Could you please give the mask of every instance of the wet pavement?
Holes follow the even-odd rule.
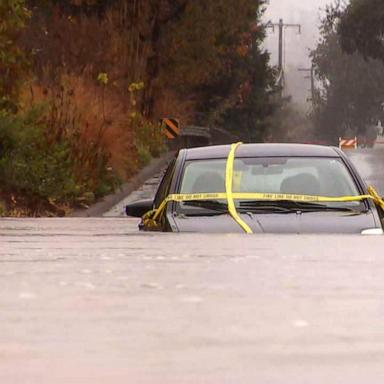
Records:
[[[112,384],[279,383],[311,384],[336,383],[383,383],[384,376],[384,238],[353,236],[262,236],[138,233],[136,219],[120,218],[63,218],[57,219],[1,219],[0,227],[0,384]],[[357,152],[350,155],[365,178],[383,191],[384,171],[384,151]]]

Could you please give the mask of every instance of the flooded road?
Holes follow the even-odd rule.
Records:
[[[0,219],[0,383],[13,384],[110,384],[143,383],[147,384],[244,383],[383,383],[384,377],[384,239],[380,237],[340,236],[272,236],[173,234],[137,233],[137,219],[110,218],[64,219]],[[380,190],[383,186],[383,151],[352,154],[353,160],[365,178],[373,180]]]
[[[253,383],[257,382],[282,383],[288,378],[294,383],[361,382],[380,383],[384,378],[384,279],[383,241],[381,237],[283,236],[205,235],[134,234],[136,221],[119,219],[56,219],[14,220],[1,220],[0,319],[0,383],[7,383],[204,383]]]

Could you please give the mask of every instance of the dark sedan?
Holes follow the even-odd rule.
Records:
[[[139,217],[146,212],[139,226],[143,230],[150,230],[170,232],[220,232],[279,233],[333,233],[382,234],[384,223],[382,204],[378,198],[369,198],[372,194],[348,158],[338,148],[322,146],[294,144],[242,144],[234,148],[229,145],[186,149],[181,150],[168,167],[158,188],[154,201],[145,200],[133,203],[126,207],[127,215]],[[230,165],[231,150],[233,158]],[[232,204],[230,198],[233,194]]]

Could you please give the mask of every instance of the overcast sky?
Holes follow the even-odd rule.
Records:
[[[309,85],[309,80],[302,80],[303,74],[296,71],[300,67],[310,67],[310,61],[308,54],[309,49],[315,48],[318,37],[318,29],[321,14],[324,14],[324,8],[333,0],[271,0],[264,17],[265,21],[271,20],[273,23],[277,23],[281,17],[285,23],[302,25],[301,34],[295,29],[291,28],[285,29],[284,35],[285,50],[284,54],[285,62],[285,68],[287,75],[287,80],[290,91],[298,102],[303,102],[306,98]],[[278,29],[274,31],[270,30],[266,39],[265,46],[271,53],[271,65],[277,65]]]

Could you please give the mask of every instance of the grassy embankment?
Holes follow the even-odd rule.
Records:
[[[140,65],[141,54],[133,59],[133,47],[127,46],[127,39],[131,38],[133,34],[122,34],[116,23],[119,14],[115,12],[101,19],[93,15],[78,15],[74,17],[59,7],[42,5],[27,9],[23,0],[11,0],[0,5],[0,117],[0,216],[64,216],[75,208],[88,206],[104,195],[112,192],[150,161],[151,157],[158,156],[165,148],[159,125],[153,123],[154,119],[143,112],[143,97],[148,85],[135,79],[145,78],[143,69]]]
[[[106,77],[100,76],[98,82],[86,83],[82,78],[69,77],[63,78],[62,86],[54,92],[35,84],[24,90],[17,114],[4,112],[0,113],[0,140],[1,144],[0,167],[1,192],[0,197],[0,216],[62,216],[68,214],[73,208],[86,207],[101,197],[114,191],[122,181],[127,180],[150,161],[153,156],[159,156],[165,147],[159,127],[133,110],[126,111],[113,89],[109,91]],[[133,84],[131,88],[132,98],[134,93],[140,92],[142,84]]]

